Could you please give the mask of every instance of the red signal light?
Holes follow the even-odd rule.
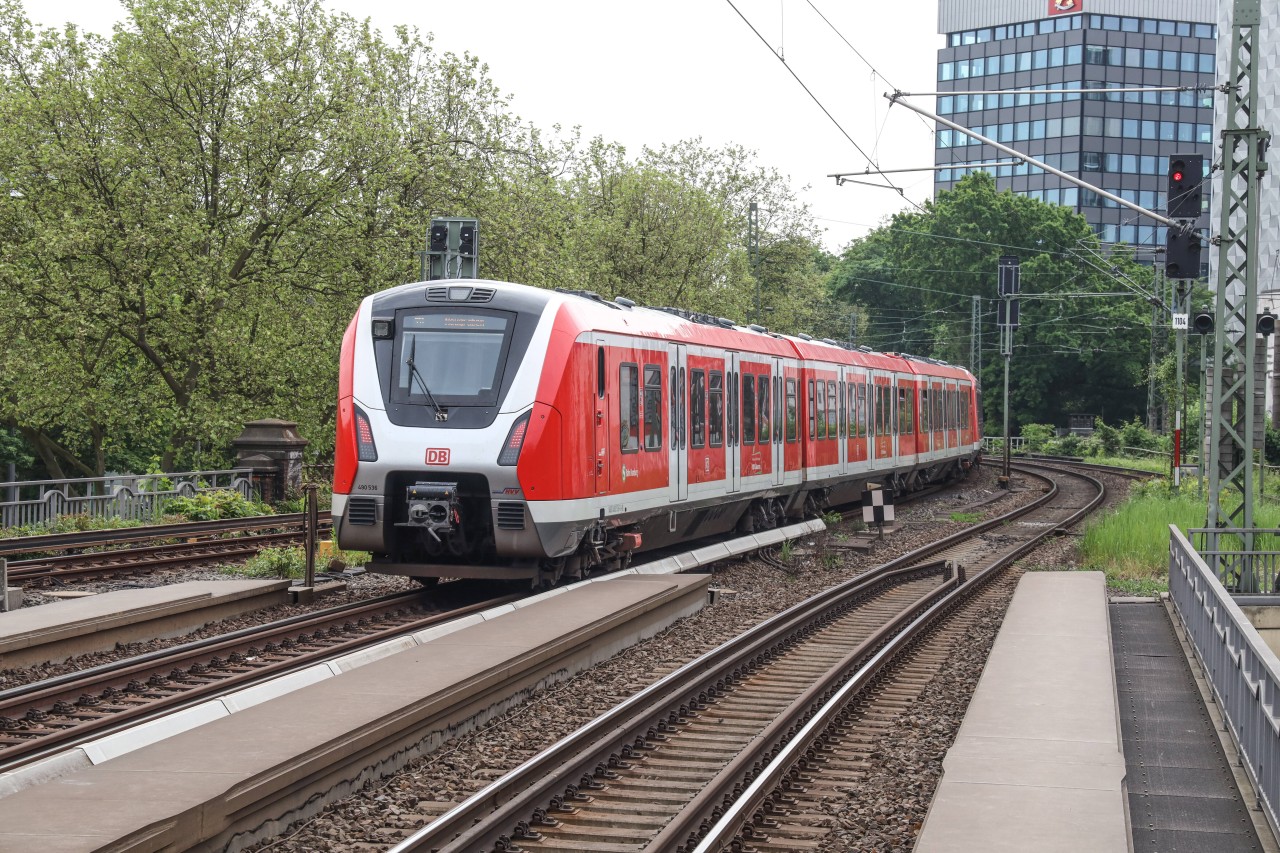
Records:
[[[1180,182],[1182,181],[1184,177],[1183,172],[1179,171],[1174,171],[1171,178],[1175,181]]]

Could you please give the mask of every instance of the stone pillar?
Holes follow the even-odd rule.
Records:
[[[308,442],[296,433],[296,423],[277,419],[265,419],[246,423],[243,432],[231,443],[237,450],[237,467],[252,469],[255,478],[261,482],[262,500],[270,502],[282,500],[289,491],[300,489],[303,451]]]

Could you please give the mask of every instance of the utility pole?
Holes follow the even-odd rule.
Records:
[[[1158,344],[1159,326],[1161,318],[1161,307],[1157,304],[1153,304],[1152,308],[1151,329],[1147,407],[1147,429],[1154,434],[1157,429],[1157,381],[1156,376],[1158,361]]]
[[[973,295],[971,306],[971,337],[970,370],[975,377],[980,377],[981,371],[981,295]]]
[[[1176,378],[1174,408],[1173,458],[1172,479],[1175,490],[1179,490],[1183,457],[1183,426],[1185,418],[1185,406],[1186,398],[1184,382],[1184,367],[1185,345],[1189,319],[1189,311],[1186,302],[1188,290],[1184,281],[1176,281],[1173,301],[1173,327],[1175,331],[1175,342]]]
[[[1003,430],[1004,440],[1003,473],[999,484],[1008,489],[1011,484],[1011,456],[1009,380],[1014,329],[1018,326],[1019,303],[1016,297],[1020,289],[1020,262],[1018,256],[1002,256],[998,263],[998,292],[1001,299],[999,306],[998,323],[1001,334],[1001,353],[1004,357]]]
[[[754,322],[763,326],[762,317],[761,293],[758,267],[759,261],[759,210],[757,202],[753,201],[749,203],[748,228],[748,241],[749,265],[755,288],[755,311]]]
[[[1237,529],[1246,555],[1253,550],[1254,496],[1253,452],[1261,435],[1254,406],[1257,341],[1258,247],[1261,179],[1267,168],[1265,153],[1271,135],[1258,125],[1258,63],[1264,52],[1260,40],[1261,0],[1234,0],[1228,78],[1223,88],[1226,99],[1226,125],[1222,135],[1222,170],[1219,236],[1213,239],[1218,249],[1208,503],[1209,551],[1220,552],[1218,528]],[[1237,592],[1256,592],[1259,586],[1251,557],[1245,556],[1236,585]],[[1240,500],[1231,510],[1223,506],[1226,493]],[[1215,566],[1221,578],[1224,565]]]

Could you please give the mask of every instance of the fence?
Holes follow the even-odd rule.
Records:
[[[162,514],[165,506],[176,498],[194,496],[204,491],[235,490],[248,499],[253,494],[252,473],[248,468],[227,470],[143,475],[119,475],[108,477],[67,480],[47,480],[0,483],[0,527],[13,527],[43,523],[64,515],[82,515],[129,520],[152,520]]]
[[[1280,659],[1270,650],[1207,563],[1176,526],[1170,524],[1170,595],[1208,680],[1211,689],[1258,796],[1259,804],[1273,831],[1280,831],[1276,808],[1280,800]]]

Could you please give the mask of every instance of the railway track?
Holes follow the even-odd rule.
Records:
[[[396,594],[258,626],[0,692],[0,772],[178,708],[294,670],[347,654],[396,636],[416,631],[521,597],[517,595],[494,597],[492,588],[453,583],[450,596],[429,602],[420,591]]]
[[[1062,486],[1050,485],[1036,502],[921,549],[802,603],[671,674],[453,808],[395,847],[396,851],[452,850],[572,850],[589,837],[592,850],[798,849],[798,839],[815,835],[812,827],[787,830],[792,837],[773,839],[783,814],[792,822],[802,793],[825,763],[821,737],[845,736],[857,719],[869,719],[872,729],[850,735],[867,747],[883,715],[863,712],[877,701],[907,702],[945,662],[948,638],[963,630],[963,613],[1001,570],[1046,538],[1068,528],[1105,497],[1105,485],[1089,475],[1056,474]],[[836,764],[843,775],[829,784],[855,784],[856,768]],[[1026,475],[1049,482],[1025,467]]]
[[[298,544],[305,539],[305,513],[97,531],[14,538],[0,541],[0,557],[7,557],[9,580],[29,586],[76,582],[127,574],[144,573],[167,569],[240,561],[253,556],[264,548]],[[328,533],[333,523],[326,511],[320,518],[320,534]],[[11,556],[38,555],[17,560]]]

